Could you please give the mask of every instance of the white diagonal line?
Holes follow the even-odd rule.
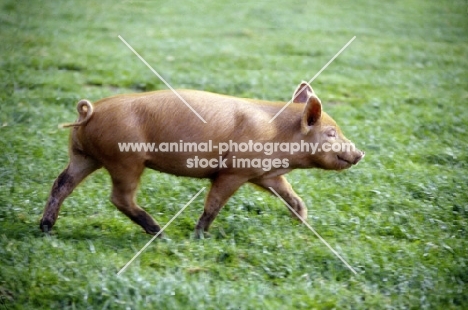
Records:
[[[347,44],[342,47],[338,53],[336,53],[334,57],[333,57],[323,66],[321,70],[317,72],[314,76],[307,84],[311,84],[330,64],[352,43],[356,37],[355,35]],[[305,86],[299,91],[298,91],[296,95],[278,112],[276,114],[269,122],[270,123],[280,114],[287,108],[302,91],[307,86]]]
[[[207,123],[203,117],[180,95],[162,76],[147,63],[143,57],[139,55],[139,53],[134,50],[123,38],[119,35],[118,34],[119,39],[140,59],[164,84],[189,108],[199,119],[205,123]]]
[[[172,219],[163,227],[162,227],[160,231],[149,240],[141,250],[137,252],[134,256],[117,274],[118,276],[125,271],[132,262],[150,245],[167,227],[171,224],[173,220],[179,216],[185,209],[187,207],[192,203],[201,192],[205,190],[206,187],[203,187],[196,195],[192,197],[188,203],[176,213]]]
[[[284,200],[272,187],[268,187],[276,196],[282,200],[282,201],[306,226],[323,242],[332,252],[334,254],[344,263],[346,267],[352,271],[353,273],[357,275],[357,273],[340,255],[340,254],[333,249],[311,226]]]

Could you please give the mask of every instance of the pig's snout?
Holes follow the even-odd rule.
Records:
[[[358,150],[357,155],[354,160],[352,164],[355,165],[365,156],[365,152],[361,151],[359,151]]]
[[[346,169],[357,164],[365,155],[364,151],[356,150],[353,152],[336,155],[338,159],[341,164],[346,163],[345,165],[340,165],[340,168],[337,170]]]

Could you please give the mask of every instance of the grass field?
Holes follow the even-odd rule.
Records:
[[[468,303],[468,3],[464,1],[323,1],[309,4],[302,1],[247,2],[225,1],[52,1],[0,0],[0,309],[467,309]],[[280,200],[246,185],[233,196],[212,225],[210,239],[196,240],[192,237],[195,223],[203,209],[203,197],[198,197],[166,230],[167,239],[154,241],[119,277],[117,273],[151,238],[109,203],[110,181],[106,171],[95,172],[65,202],[51,236],[44,235],[37,227],[53,181],[68,162],[67,148],[68,130],[58,129],[58,124],[76,120],[75,103],[82,98],[93,100],[116,94],[167,88],[117,37],[121,34],[174,88],[191,88],[245,97],[287,101],[300,80],[310,80],[354,35],[356,39],[312,84],[328,112],[367,156],[358,166],[342,173],[308,170],[290,172],[288,179],[309,208],[309,223],[358,271],[356,276],[303,225],[292,219]],[[164,226],[207,181],[176,177],[146,170],[137,201]]]

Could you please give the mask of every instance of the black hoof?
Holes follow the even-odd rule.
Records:
[[[194,235],[195,239],[203,239],[210,238],[210,234],[206,231],[205,231],[202,229],[196,229]]]
[[[46,219],[42,219],[40,223],[40,228],[43,232],[48,233],[51,231],[53,225],[52,222]]]
[[[158,233],[158,238],[163,238],[164,236],[163,231],[162,233],[160,227],[156,225],[156,226],[149,227],[145,228],[145,232],[148,234],[153,235],[157,235]]]

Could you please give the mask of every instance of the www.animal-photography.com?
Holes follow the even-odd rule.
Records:
[[[462,309],[468,308],[468,135],[468,5],[466,1],[269,1],[88,1],[28,1],[0,0],[0,84],[0,305],[5,309]]]

